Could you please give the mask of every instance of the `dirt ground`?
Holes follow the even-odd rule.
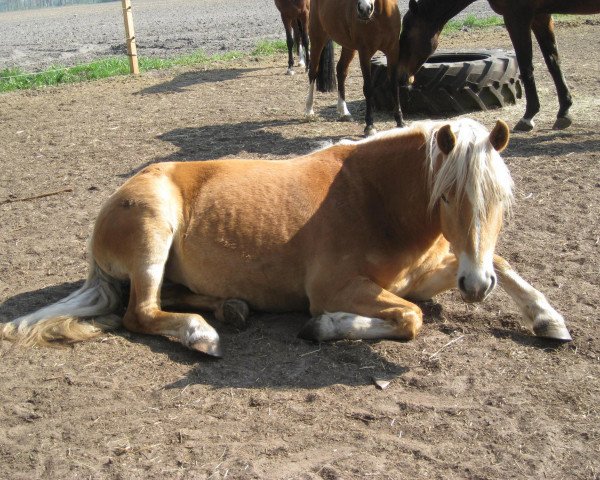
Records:
[[[499,288],[483,305],[468,306],[453,292],[423,306],[427,319],[420,337],[411,342],[379,341],[345,341],[316,345],[295,337],[307,317],[304,313],[252,315],[249,329],[239,333],[218,324],[226,356],[221,360],[208,359],[165,338],[137,335],[119,331],[96,341],[60,348],[22,349],[0,342],[0,478],[15,479],[49,478],[136,479],[256,479],[445,478],[500,479],[519,478],[600,479],[600,393],[599,276],[600,210],[600,44],[597,24],[559,25],[558,34],[566,74],[573,91],[575,124],[567,131],[550,130],[558,106],[551,81],[536,51],[536,73],[543,106],[535,132],[515,134],[504,156],[516,182],[516,205],[497,249],[564,314],[574,341],[564,346],[537,339],[519,325],[519,313]],[[360,75],[355,61],[347,90],[356,123],[335,122],[335,94],[316,96],[317,122],[300,120],[307,86],[305,76],[285,77],[285,56],[270,59],[247,59],[203,69],[181,69],[0,96],[0,224],[0,322],[8,320],[63,297],[79,285],[86,274],[86,241],[101,204],[119,184],[143,166],[156,161],[244,156],[276,159],[304,153],[327,141],[361,136],[363,108]],[[462,32],[443,38],[442,48],[512,47],[504,30],[500,28],[481,32]],[[515,107],[472,115],[491,127],[498,116],[515,125],[524,108],[523,100]],[[381,113],[375,120],[380,129],[393,127],[392,119]],[[372,377],[391,379],[389,389],[377,390]],[[59,191],[63,193],[22,201],[16,200]]]

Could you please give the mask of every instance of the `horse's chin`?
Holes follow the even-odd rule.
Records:
[[[373,11],[370,15],[366,16],[362,15],[359,13],[358,12],[357,18],[359,22],[364,23],[368,23],[373,17]]]

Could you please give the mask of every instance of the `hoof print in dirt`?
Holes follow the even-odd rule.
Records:
[[[514,104],[523,95],[516,58],[513,54],[498,50],[478,50],[476,51],[454,51],[440,52],[432,55],[416,74],[412,86],[400,88],[400,97],[402,112],[411,114],[441,115],[448,114],[461,114],[473,111],[483,111]],[[387,74],[387,62],[384,56],[374,58],[371,63],[372,88],[375,108],[389,112],[393,107],[391,87]]]

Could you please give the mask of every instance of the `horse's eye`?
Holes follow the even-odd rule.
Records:
[[[447,205],[449,203],[447,198],[444,193],[443,195],[442,193],[441,198]]]

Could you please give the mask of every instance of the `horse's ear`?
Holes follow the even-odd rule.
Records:
[[[508,144],[510,134],[508,125],[504,121],[499,119],[491,132],[489,136],[489,141],[496,151],[501,152],[505,149]]]
[[[452,132],[450,124],[446,124],[437,131],[436,138],[437,144],[441,151],[447,156],[453,149],[456,143],[456,138],[453,132]]]
[[[413,15],[417,15],[418,13],[418,4],[416,0],[410,0],[409,3],[409,10]]]

